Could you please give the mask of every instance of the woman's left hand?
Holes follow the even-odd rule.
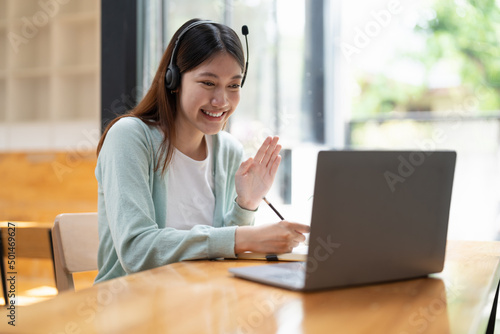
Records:
[[[272,185],[280,163],[282,158],[279,154],[281,147],[278,143],[279,137],[275,137],[267,137],[254,158],[250,158],[241,164],[235,176],[235,184],[237,195],[238,195],[236,200],[239,206],[248,210],[256,210],[262,199],[268,192]]]

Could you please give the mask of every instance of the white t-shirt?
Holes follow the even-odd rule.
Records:
[[[189,230],[196,225],[212,225],[215,205],[214,182],[212,151],[212,140],[211,136],[205,136],[207,147],[207,156],[205,160],[201,161],[197,161],[192,159],[176,149],[175,150],[168,168],[167,185],[167,216],[166,226],[175,228],[181,230]]]

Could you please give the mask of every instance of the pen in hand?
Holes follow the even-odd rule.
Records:
[[[284,218],[275,208],[266,198],[267,197],[263,197],[263,199],[270,207],[278,216],[281,220],[285,220]]]
[[[278,216],[281,220],[285,220],[284,218],[277,210],[266,198],[267,197],[263,197],[263,199],[269,206]],[[306,237],[306,241],[303,242],[305,243],[303,244],[308,245],[309,242],[308,237]]]
[[[266,198],[267,197],[263,197],[263,199],[269,206],[278,216],[281,220],[284,220],[284,218],[277,210]],[[278,261],[279,259],[277,255],[275,254],[269,254],[265,256],[267,261]]]

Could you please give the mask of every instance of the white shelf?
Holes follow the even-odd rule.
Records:
[[[95,23],[98,18],[96,17],[95,12],[78,12],[76,13],[62,13],[56,17],[55,16],[56,21],[61,22],[72,23],[76,23],[80,22],[87,23],[91,22]]]
[[[81,75],[55,75],[53,83],[54,84],[53,91],[54,95],[53,98],[55,111],[52,116],[52,120],[79,120],[94,119],[98,116],[98,94],[95,89],[95,74],[83,74]]]
[[[62,75],[75,75],[90,74],[94,74],[99,75],[100,67],[96,65],[78,65],[74,66],[65,66],[57,67],[54,71],[55,74]]]
[[[0,125],[11,126],[18,124],[45,124],[58,121],[90,121],[99,124],[100,94],[100,0],[72,0],[62,5],[57,1],[21,0],[0,0]],[[10,35],[17,37],[17,43],[12,44]]]
[[[15,38],[15,42],[11,42],[8,37],[6,46],[8,57],[8,67],[15,69],[20,69],[42,67],[50,67],[52,50],[51,51],[52,42],[50,26],[47,26],[30,30],[24,28],[24,25],[16,20],[8,26],[9,31]],[[14,40],[13,36],[10,40]]]
[[[96,148],[100,135],[100,121],[79,121],[57,122],[52,121],[50,122],[39,122],[35,123],[31,122],[21,122],[7,125],[0,123],[0,149],[4,152],[25,150],[23,151],[40,151],[59,150],[72,151],[85,149],[86,150],[92,150]],[[37,138],[36,142],[31,138]]]
[[[60,6],[61,13],[88,13],[86,12],[98,13],[100,10],[100,1],[92,0],[72,0],[70,1],[69,1],[65,4]]]
[[[9,76],[13,78],[36,78],[50,76],[53,71],[51,67],[34,67],[30,68],[23,68],[11,69],[9,72]]]
[[[4,78],[0,77],[0,123],[5,122],[6,120],[6,96],[7,92],[6,81]]]
[[[37,12],[42,10],[37,0],[8,0],[10,1],[5,1],[8,8],[7,12],[8,18],[12,18],[33,17]]]
[[[7,0],[0,0],[0,24],[7,19]]]
[[[38,122],[46,119],[49,112],[50,94],[50,79],[49,75],[44,77],[30,78],[15,78],[11,79],[12,86],[11,87],[12,92],[9,97],[7,105],[7,110],[14,110],[14,112],[7,112],[7,121],[17,121],[24,122],[31,121]]]
[[[6,70],[7,64],[7,52],[8,42],[9,44],[7,37],[7,29],[4,27],[0,25],[0,45],[3,47],[0,47],[0,72]]]
[[[95,48],[88,47],[95,43],[98,33],[98,28],[95,20],[78,20],[74,22],[66,20],[55,22],[54,27],[54,56],[53,61],[56,66],[75,66],[96,64],[99,61],[96,58]],[[70,48],[66,46],[73,44],[73,47]],[[79,43],[73,43],[76,39]]]

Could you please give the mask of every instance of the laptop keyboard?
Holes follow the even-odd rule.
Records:
[[[305,280],[306,268],[306,263],[300,262],[296,262],[292,263],[285,263],[273,265],[270,266],[277,266],[273,269],[280,269],[278,270],[274,270],[274,273],[268,275],[268,278],[286,283],[298,282],[302,282]]]

